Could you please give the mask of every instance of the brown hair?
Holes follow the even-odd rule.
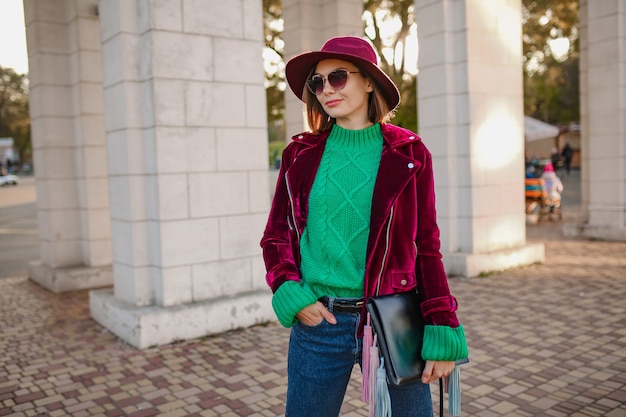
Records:
[[[335,122],[335,119],[329,116],[325,111],[315,95],[309,91],[305,85],[301,101],[305,102],[308,126],[314,134],[330,129]],[[373,91],[369,93],[368,106],[368,119],[373,123],[388,123],[395,115],[394,111],[389,110],[387,103],[381,92],[379,87],[375,81],[360,69],[359,70],[362,76],[369,79],[373,87]],[[314,73],[316,67],[313,67],[307,79]]]

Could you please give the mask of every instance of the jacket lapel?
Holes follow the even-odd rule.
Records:
[[[373,253],[373,249],[381,235],[397,197],[420,168],[420,163],[407,154],[405,150],[410,148],[409,144],[414,140],[409,138],[411,132],[386,125],[382,125],[384,144],[378,173],[373,193],[373,202],[370,221],[370,232],[368,242],[368,253],[370,257]],[[308,215],[308,201],[310,193],[324,150],[327,137],[330,131],[318,135],[304,134],[294,137],[294,141],[299,143],[302,148],[297,151],[290,167],[286,173],[288,186],[292,195],[295,212],[299,214],[297,227],[301,233],[305,225],[305,220]]]
[[[368,243],[368,254],[372,254],[373,248],[380,237],[397,197],[417,171],[420,165],[418,161],[393,149],[386,148],[382,154],[378,174],[373,193],[373,202],[370,223],[370,233]]]
[[[286,173],[286,181],[293,200],[294,212],[299,214],[296,227],[301,234],[305,225],[305,220],[308,215],[308,202],[311,189],[323,154],[328,133],[317,136],[306,134],[301,138],[295,136],[294,141],[300,143],[302,148],[297,151],[294,157],[295,158]]]

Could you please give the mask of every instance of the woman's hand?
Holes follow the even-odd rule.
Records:
[[[452,361],[432,361],[428,360],[426,363],[425,368],[422,374],[422,382],[425,384],[435,381],[443,377],[448,377],[454,368],[456,362]]]
[[[319,324],[324,319],[331,324],[336,324],[337,322],[335,316],[319,301],[304,308],[300,312],[296,314],[296,318],[305,325],[310,326],[315,326]]]

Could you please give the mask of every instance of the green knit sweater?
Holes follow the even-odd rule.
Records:
[[[370,222],[373,190],[381,156],[383,140],[380,124],[361,130],[348,130],[335,125],[328,137],[322,158],[309,196],[307,223],[300,242],[302,283],[287,282],[280,287],[273,297],[273,306],[279,320],[285,326],[292,325],[298,312],[324,295],[335,297],[363,297],[365,261]]]
[[[380,124],[362,130],[352,131],[334,125],[330,134],[309,197],[307,223],[300,241],[301,266],[302,282],[288,281],[281,285],[273,296],[272,303],[279,322],[286,327],[292,326],[296,320],[295,315],[305,307],[316,302],[321,296],[344,297],[363,297],[365,262],[374,184],[377,176],[382,150],[383,139]],[[467,347],[463,327],[452,328],[445,326],[426,325],[422,355],[427,360],[454,360],[467,357]]]

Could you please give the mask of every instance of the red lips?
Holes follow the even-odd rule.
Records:
[[[324,104],[329,107],[334,107],[341,103],[342,100],[338,99],[333,99],[335,100],[329,100]]]

